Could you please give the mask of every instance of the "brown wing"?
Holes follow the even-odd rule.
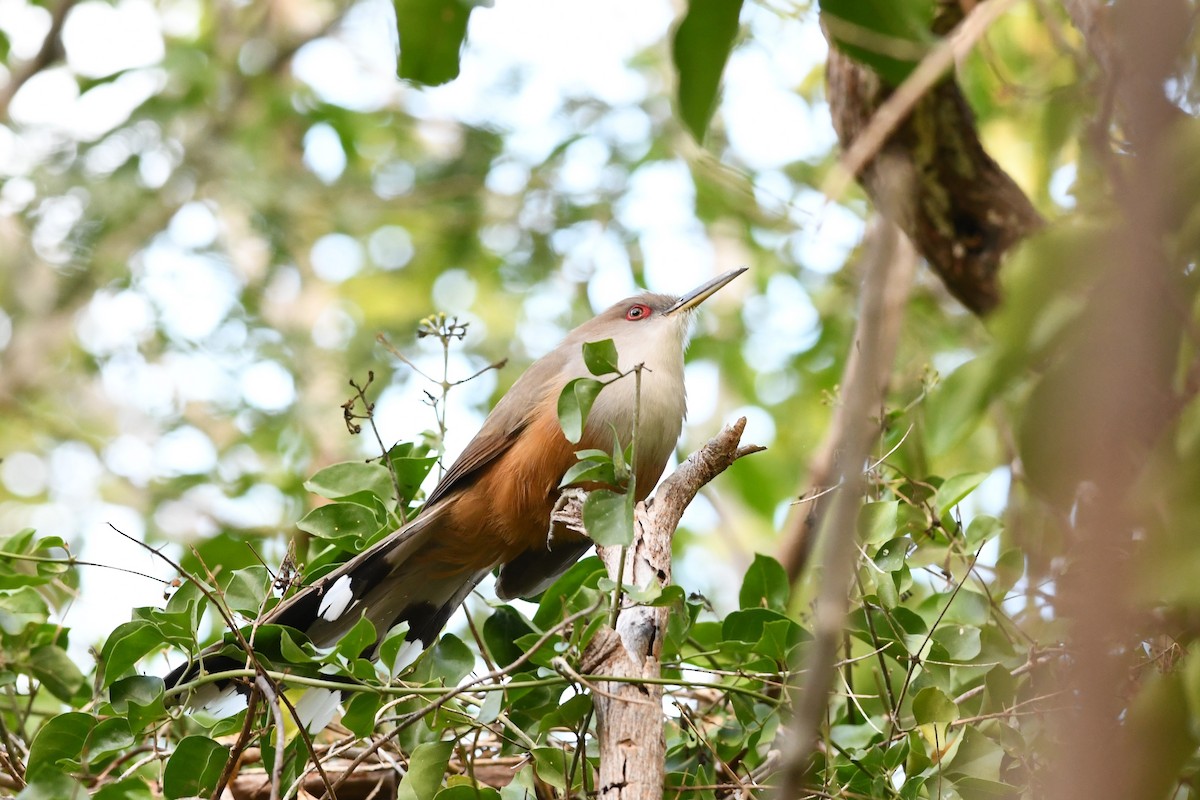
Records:
[[[532,421],[533,415],[560,372],[562,359],[561,347],[533,363],[517,380],[489,415],[479,433],[475,436],[427,498],[426,507],[432,506],[453,490],[469,484],[478,476],[478,472],[506,452]]]
[[[470,443],[439,482],[427,499],[425,505],[428,509],[454,489],[469,484],[479,470],[492,462],[508,450],[528,425],[530,420],[527,416],[506,430],[488,431],[486,426]]]
[[[532,363],[509,389],[487,416],[483,427],[434,488],[425,502],[426,507],[431,506],[454,490],[468,485],[479,476],[479,471],[507,452],[528,426],[540,405],[546,401],[547,393],[563,385],[562,377],[563,363],[572,351],[561,345]],[[559,395],[554,391],[556,402]]]

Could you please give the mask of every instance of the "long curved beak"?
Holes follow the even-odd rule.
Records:
[[[662,312],[664,316],[693,310],[709,297],[714,294],[739,275],[747,271],[748,267],[741,267],[726,272],[687,293],[674,304]]]

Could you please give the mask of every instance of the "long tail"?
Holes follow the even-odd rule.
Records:
[[[364,617],[372,623],[380,640],[391,629],[403,621],[410,625],[406,640],[419,643],[422,649],[430,646],[448,619],[489,570],[447,568],[437,557],[440,542],[445,536],[440,509],[433,509],[297,594],[271,612],[263,621],[285,625],[302,630],[318,648],[332,646]],[[374,656],[376,647],[363,655]]]
[[[393,664],[386,665],[393,676],[433,642],[445,623],[490,569],[453,570],[437,563],[438,543],[444,533],[439,511],[436,507],[277,606],[259,621],[283,625],[303,631],[317,647],[331,647],[364,617],[374,625],[377,639],[362,655],[375,658],[380,640],[395,626],[406,621],[409,627],[406,637],[411,646],[402,647]],[[209,653],[172,671],[164,679],[168,689],[201,673],[241,667],[234,659]],[[228,687],[221,687],[220,698],[201,697],[199,703],[215,708],[229,696]],[[325,722],[311,726],[319,729]]]

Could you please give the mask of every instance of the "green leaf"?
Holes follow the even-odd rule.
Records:
[[[550,713],[543,716],[539,722],[541,730],[546,731],[556,728],[577,728],[585,717],[588,711],[592,709],[592,698],[590,694],[576,694],[563,703],[555,707]]]
[[[672,50],[674,65],[678,74],[678,89],[677,100],[680,117],[698,143],[703,140],[716,107],[720,80],[738,32],[742,0],[689,0],[687,12],[674,34]]]
[[[27,763],[27,777],[33,781],[43,772],[61,769],[60,764],[65,761],[68,769],[78,769],[81,763],[87,738],[98,721],[93,715],[80,712],[69,712],[51,718],[40,729],[32,742]]]
[[[980,711],[984,714],[998,714],[1009,710],[1016,701],[1017,681],[1005,667],[998,665],[987,672],[984,678],[984,693]]]
[[[902,537],[889,540],[879,547],[873,559],[874,563],[880,570],[889,573],[899,570],[904,566],[907,555],[912,542],[908,537]]]
[[[85,759],[90,763],[94,763],[108,756],[125,750],[132,746],[134,741],[129,722],[125,718],[114,717],[99,722],[92,730],[87,738],[84,750]]]
[[[928,446],[931,455],[942,454],[961,441],[978,426],[1005,376],[999,372],[994,359],[984,357],[975,359],[961,366],[939,383],[925,403],[923,417],[926,421]]]
[[[497,664],[508,665],[521,656],[522,650],[514,644],[519,638],[533,632],[533,629],[520,613],[510,606],[504,605],[496,609],[483,623],[482,634],[489,651]]]
[[[497,789],[487,786],[477,786],[473,783],[456,783],[441,790],[434,796],[433,800],[500,800],[500,794]],[[451,777],[445,783],[455,779]]]
[[[953,784],[960,797],[975,800],[1016,800],[1022,796],[1022,791],[1017,787],[1009,784],[968,775],[956,777]],[[1159,796],[1149,794],[1145,796]]]
[[[16,800],[85,800],[88,796],[88,792],[78,781],[56,769],[42,770],[37,776],[26,775],[29,784],[16,796]]]
[[[446,685],[456,685],[474,669],[475,657],[471,650],[457,636],[448,633],[442,635],[431,651],[431,658],[427,660],[431,670],[431,678],[441,678]]]
[[[408,770],[402,779],[396,795],[397,800],[432,800],[441,786],[449,759],[453,751],[454,744],[451,740],[442,742],[427,742],[416,747],[411,756]]]
[[[766,626],[772,622],[781,621],[786,623],[789,645],[799,641],[802,635],[801,628],[796,622],[780,612],[763,608],[752,608],[729,613],[721,623],[721,638],[727,641],[734,640],[742,642],[759,643],[763,638]]]
[[[930,686],[920,690],[913,699],[912,707],[915,720],[918,724],[951,723],[958,719],[959,715],[958,709],[951,698],[939,688]]]
[[[643,589],[629,587],[627,594],[638,604],[655,607],[667,606],[681,609],[686,599],[686,594],[682,587],[674,584],[663,586],[652,584]]]
[[[589,536],[598,546],[625,546],[632,542],[634,521],[632,497],[626,493],[621,494],[601,489],[589,493],[583,504],[582,519]]]
[[[897,530],[897,523],[899,507],[899,501],[865,503],[860,509],[857,521],[857,529],[860,540],[867,544],[877,544],[895,538]]]
[[[1130,737],[1131,763],[1138,765],[1139,786],[1146,787],[1146,797],[1171,797],[1181,771],[1185,769],[1198,744],[1194,726],[1195,710],[1189,707],[1185,678],[1181,670],[1168,674],[1150,674],[1137,692],[1129,708],[1127,726]],[[1197,656],[1192,650],[1186,657],[1190,661]]]
[[[884,572],[886,573],[873,575],[875,586],[875,593],[878,600],[883,607],[889,609],[895,608],[899,603],[900,594],[895,581],[891,572]]]
[[[842,750],[864,750],[879,739],[880,735],[870,724],[858,724],[854,725],[842,724],[830,726],[830,737]]]
[[[1004,600],[1006,595],[1023,575],[1025,571],[1025,555],[1020,549],[1013,548],[1003,551],[996,561],[994,579],[988,588],[994,598],[998,601]]]
[[[466,0],[393,0],[400,45],[398,72],[400,78],[429,86],[436,86],[452,80],[458,76],[460,55],[466,38],[469,17],[476,3]]]
[[[69,703],[83,685],[85,677],[63,649],[56,645],[44,645],[33,650],[30,655],[31,671],[33,676],[58,699]]]
[[[632,459],[633,441],[627,450],[622,448],[620,435],[614,424],[610,421],[609,426],[613,439],[612,453],[611,457],[613,464],[614,474],[619,484],[623,484],[628,478],[630,471],[629,463]]]
[[[535,774],[540,780],[561,791],[565,791],[567,787],[566,781],[567,763],[565,750],[557,747],[538,747],[530,751],[534,761]]]
[[[149,653],[163,646],[162,636],[153,624],[143,620],[134,620],[117,627],[105,641],[101,651],[100,661],[102,672],[101,688],[107,688],[116,680],[126,675],[138,660]]]
[[[950,511],[967,496],[977,488],[982,481],[988,477],[988,473],[977,472],[956,475],[944,481],[937,491],[936,500],[937,515],[941,517]]]
[[[0,595],[0,631],[15,636],[20,634],[30,625],[46,622],[49,617],[49,610],[44,600],[34,587],[25,586],[5,595]]]
[[[364,616],[360,618],[350,630],[337,643],[333,652],[341,655],[347,659],[352,660],[359,657],[367,648],[372,646],[377,641],[377,634],[371,621]]]
[[[1003,523],[995,517],[987,515],[978,515],[971,520],[967,527],[965,535],[968,547],[976,551],[980,546],[1003,532],[1004,528]]]
[[[344,544],[347,539],[367,538],[377,531],[379,526],[374,514],[364,506],[352,503],[336,502],[313,509],[296,524],[299,529],[316,537]]]
[[[578,561],[558,578],[543,594],[533,618],[534,626],[543,630],[552,626],[566,614],[576,610],[571,602],[587,591],[589,587],[594,587],[601,576],[605,576],[607,572],[599,558],[593,555]]]
[[[906,773],[910,774],[917,773],[905,781],[899,792],[900,800],[916,800],[924,796],[921,791],[927,779],[922,775],[923,769],[919,770],[914,767],[906,767]],[[917,762],[928,765],[930,759],[922,753],[919,759],[913,757],[911,752],[907,763]]]
[[[925,54],[933,37],[930,31],[933,18],[933,4],[928,0],[821,0],[821,20],[839,49],[874,70],[893,87],[903,81]]]
[[[92,795],[92,800],[155,800],[154,796],[147,781],[140,777],[133,777],[124,780],[105,784]]]
[[[35,528],[28,527],[20,530],[16,533],[6,537],[0,538],[0,550],[10,553],[18,553],[25,554],[36,548],[32,546],[37,532]]]
[[[961,589],[954,597],[942,618],[942,624],[955,623],[978,626],[985,625],[990,614],[990,603],[989,598],[971,590]],[[948,595],[944,594],[935,596],[943,602]]]
[[[170,800],[199,796],[205,797],[210,796],[218,781],[229,754],[227,747],[205,736],[193,735],[181,740],[167,762],[163,775],[163,793]]]
[[[764,607],[783,612],[787,609],[791,588],[785,571],[778,561],[767,555],[756,553],[753,561],[746,573],[739,594],[739,607],[743,609]]]
[[[775,661],[779,664],[786,664],[792,647],[797,643],[797,625],[790,618],[764,621],[762,628],[762,634],[753,647],[753,651]]]
[[[943,625],[933,632],[933,641],[943,647],[952,661],[964,662],[973,659],[980,654],[981,650],[980,630],[976,627],[964,625]]]
[[[166,617],[153,617],[180,627],[190,634],[190,640],[194,640],[194,631],[199,625],[203,615],[205,606],[208,602],[199,585],[190,580],[184,582],[171,596],[167,603],[165,611]],[[148,609],[152,617],[157,609]],[[243,542],[243,550],[250,549],[245,547]]]
[[[591,408],[596,398],[606,384],[591,378],[578,378],[570,381],[563,387],[557,402],[557,415],[564,434],[571,444],[577,444],[581,438]]]
[[[361,491],[368,491],[387,503],[393,499],[394,489],[390,473],[387,468],[379,464],[350,461],[331,465],[320,470],[304,483],[304,489],[330,500],[338,500]]]
[[[411,502],[415,497],[421,485],[437,461],[437,456],[429,455],[416,456],[408,454],[412,452],[411,443],[405,443],[411,446],[407,449],[402,451],[400,446],[393,447],[389,454],[390,463],[395,471],[402,495],[400,499],[404,504]]]
[[[366,737],[372,733],[375,727],[375,716],[382,704],[383,698],[379,695],[366,692],[356,692],[348,700],[345,707],[345,713],[339,722],[357,736]]]
[[[569,468],[561,480],[559,486],[566,487],[574,484],[591,483],[600,483],[612,486],[617,486],[617,480],[613,460],[605,453],[603,458],[590,458],[580,461]]]
[[[438,792],[433,800],[500,800],[501,796],[499,791],[491,787],[459,784],[445,788]]]
[[[582,354],[585,365],[591,374],[597,376],[619,373],[617,349],[613,340],[609,338],[600,341],[586,342],[582,345]]]
[[[485,694],[483,702],[479,707],[475,714],[475,722],[482,725],[488,725],[497,720],[504,710],[505,702],[504,692],[492,691]]]
[[[163,697],[165,688],[162,678],[150,676],[133,676],[113,682],[109,689],[109,702],[114,712],[124,715],[133,731],[142,731],[150,721],[160,719],[165,713]]]
[[[267,569],[261,565],[254,565],[240,569],[233,570],[222,584],[224,598],[229,608],[246,614],[251,617],[257,617],[262,610],[272,579]]]
[[[535,779],[532,764],[526,764],[519,769],[509,783],[501,789],[501,800],[528,800],[537,796]]]
[[[550,668],[551,661],[562,652],[564,645],[562,636],[552,636],[535,650],[533,649],[541,637],[538,633],[530,633],[517,640],[516,644],[528,655],[527,662],[541,667]],[[513,696],[510,690],[510,698]]]
[[[283,660],[291,664],[299,664],[312,663],[317,660],[314,649],[307,639],[302,639],[298,641],[292,629],[288,629],[277,625],[264,625],[258,628],[256,639],[256,646],[260,654],[270,654],[269,648],[272,641],[278,646],[278,651]],[[241,652],[239,648],[238,653],[241,658]]]
[[[372,512],[378,523],[382,524],[388,520],[388,509],[393,504],[390,498],[385,499],[368,490],[362,490],[340,497],[339,502],[356,504]]]
[[[61,562],[41,562],[35,563],[23,562],[18,559],[0,559],[0,590],[9,590],[27,586],[35,586],[42,585],[62,575],[71,568],[66,562],[69,556],[62,539],[56,536],[36,538],[36,529],[26,528],[11,536],[0,540],[0,551],[15,555],[27,555],[63,559]]]

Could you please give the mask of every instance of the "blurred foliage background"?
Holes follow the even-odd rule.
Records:
[[[830,201],[818,191],[837,157],[822,77],[825,51],[814,4],[746,2],[713,121],[699,145],[676,113],[670,32],[680,10],[667,3],[500,2],[472,10],[460,76],[442,87],[424,88],[397,79],[394,8],[386,2],[2,1],[0,25],[0,535],[35,527],[86,559],[172,578],[150,555],[124,543],[108,524],[194,563],[187,548],[228,570],[279,557],[296,521],[317,502],[302,481],[327,464],[377,454],[375,441],[347,433],[342,406],[368,374],[384,443],[423,438],[452,459],[508,385],[567,330],[638,286],[678,293],[725,269],[746,264],[751,271],[705,306],[689,354],[685,454],[737,415],[750,418],[745,439],[770,449],[735,465],[695,502],[676,541],[679,583],[709,598],[718,618],[738,606],[743,576],[757,554],[779,552],[778,533],[810,486],[807,459],[824,437],[851,345],[861,276],[858,249],[870,205],[861,193]],[[1055,435],[1076,419],[1066,392],[1042,384],[1078,355],[1095,268],[1120,251],[1107,236],[1131,216],[1120,195],[1139,170],[1088,45],[1056,2],[1017,2],[955,68],[987,148],[1050,221],[1048,233],[1020,252],[1004,275],[1012,301],[987,323],[964,311],[935,278],[920,272],[908,300],[877,456],[859,591],[870,602],[924,617],[929,632],[893,630],[924,658],[954,581],[981,574],[972,607],[949,615],[967,641],[945,633],[935,655],[975,666],[917,683],[955,702],[982,696],[990,667],[992,710],[1042,688],[1024,684],[1066,636],[1056,583],[1070,566],[1085,482]],[[1170,297],[1184,320],[1170,347],[1173,404],[1145,456],[1133,508],[1150,511],[1128,527],[1121,547],[1151,554],[1136,563],[1136,611],[1180,624],[1132,629],[1118,648],[1131,669],[1122,696],[1136,697],[1143,676],[1189,653],[1195,598],[1195,225],[1196,172],[1194,3],[1168,3],[1187,36],[1161,93],[1182,118],[1162,142],[1160,231]],[[78,668],[91,671],[88,653],[138,605],[161,603],[162,585],[95,567],[47,587]],[[989,729],[966,740],[994,784],[1024,785],[1043,765],[1030,749],[1042,733],[1021,727],[1019,744]],[[1146,701],[1193,714],[1168,730],[1186,746],[1164,766],[1180,796],[1190,796],[1197,670]],[[448,392],[444,436],[430,401],[442,391],[380,345],[379,333],[434,379],[460,380],[503,358],[508,363]],[[416,335],[421,320],[441,311],[470,326],[446,360],[438,343]],[[861,709],[846,704],[842,748],[869,747]],[[920,551],[917,560],[888,561],[879,551],[894,540]],[[807,575],[791,608],[802,618],[819,576]],[[952,716],[926,695],[925,720],[948,725]],[[889,589],[874,585],[880,569],[896,578]]]
[[[515,16],[469,40],[461,78],[447,87],[426,90],[395,80],[388,7],[381,3],[133,4],[80,3],[66,17],[65,60],[35,74],[13,97],[0,138],[4,177],[0,288],[4,318],[0,371],[3,527],[55,530],[79,549],[119,547],[106,522],[153,542],[198,543],[285,531],[310,503],[300,482],[320,466],[375,447],[346,435],[339,406],[351,395],[346,381],[374,371],[385,438],[409,438],[437,428],[422,392],[438,392],[376,344],[378,332],[440,379],[439,349],[414,337],[419,319],[441,310],[470,323],[468,338],[449,364],[452,379],[504,357],[509,365],[453,392],[447,423],[451,458],[524,365],[553,346],[562,332],[639,285],[679,292],[719,270],[745,263],[752,273],[701,318],[689,359],[690,414],[684,452],[736,414],[750,413],[748,439],[771,446],[771,453],[740,465],[693,516],[681,544],[721,554],[689,577],[710,590],[737,579],[753,552],[773,549],[772,532],[804,489],[805,455],[820,441],[848,345],[857,286],[853,255],[866,207],[859,197],[828,205],[814,189],[834,157],[821,80],[822,47],[812,7],[751,4],[726,79],[725,95],[704,150],[691,141],[672,111],[668,8],[621,11],[628,34],[585,80],[586,64],[558,78],[534,70],[570,54],[560,42],[537,62],[520,52],[601,16],[597,10],[479,8],[473,20]],[[1050,34],[1035,5],[1021,6],[965,67],[985,138],[1053,216],[1074,203],[1072,134],[1086,110],[1069,47]],[[918,398],[926,382],[970,359],[985,337],[980,324],[957,309],[934,281],[923,279],[914,295],[895,388],[901,405]],[[48,9],[14,2],[4,40],[17,72],[51,19]],[[998,468],[993,435],[950,454],[946,470]],[[103,37],[124,27],[133,43],[116,48]],[[244,548],[226,548],[219,561],[244,559]]]

